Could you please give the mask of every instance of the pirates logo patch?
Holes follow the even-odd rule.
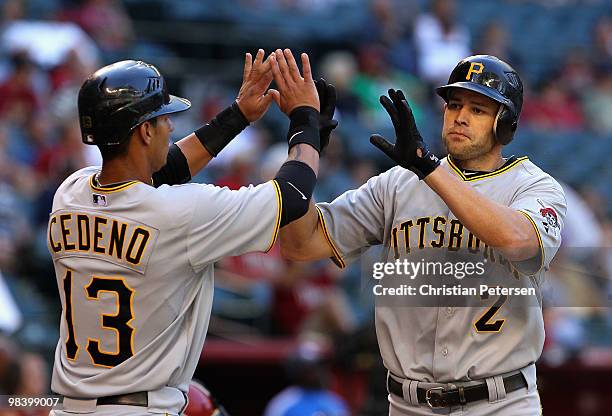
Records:
[[[541,200],[538,201],[542,207],[540,210],[540,214],[542,215],[543,219],[543,224],[546,232],[552,231],[556,235],[560,229],[560,225],[558,219],[557,214],[553,208],[547,207],[543,204]]]

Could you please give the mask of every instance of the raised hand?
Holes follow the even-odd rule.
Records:
[[[272,72],[278,89],[278,93],[274,90],[270,90],[270,94],[272,94],[280,108],[285,114],[290,115],[293,110],[299,107],[306,106],[311,107],[319,111],[320,107],[319,99],[312,75],[309,59],[306,53],[301,53],[301,59],[303,71],[303,78],[300,73],[299,69],[291,51],[288,49],[282,50],[278,49],[270,56]]]
[[[432,153],[427,150],[427,147],[419,132],[414,119],[412,111],[402,91],[390,89],[388,91],[389,97],[381,96],[379,100],[388,113],[393,124],[396,136],[396,141],[394,145],[389,142],[383,137],[377,134],[373,134],[370,138],[371,143],[376,146],[399,165],[416,173],[420,179],[423,179],[433,171],[440,163],[439,159]]]
[[[270,91],[268,89],[273,78],[271,67],[270,56],[264,62],[264,49],[259,49],[253,62],[250,52],[245,54],[245,62],[243,72],[243,81],[237,97],[236,102],[240,110],[247,120],[251,123],[259,119],[268,109],[274,98],[275,89]]]

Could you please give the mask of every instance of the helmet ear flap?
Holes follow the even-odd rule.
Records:
[[[496,139],[499,143],[503,145],[507,145],[511,141],[516,130],[518,126],[518,122],[517,118],[513,112],[506,106],[502,104],[497,114],[494,124],[493,128]]]

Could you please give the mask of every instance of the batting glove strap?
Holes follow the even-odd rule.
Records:
[[[308,144],[320,152],[321,146],[319,128],[319,111],[312,107],[306,106],[302,106],[293,110],[290,115],[290,124],[287,138],[290,149],[297,144],[304,143]]]
[[[436,155],[429,151],[425,148],[421,148],[423,155],[424,156],[420,157],[419,156],[415,157],[410,166],[402,166],[412,171],[422,180],[436,169],[440,165],[440,161]]]
[[[206,149],[210,154],[216,157],[227,144],[232,140],[243,130],[249,125],[249,122],[243,114],[235,101],[231,105],[222,111],[208,123],[195,131],[195,134]]]

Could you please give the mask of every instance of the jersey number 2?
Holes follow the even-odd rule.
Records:
[[[480,319],[473,324],[478,332],[499,332],[505,323],[505,319],[499,319],[491,323],[491,321],[495,315],[506,301],[509,296],[501,295],[497,300],[494,305],[489,308],[480,318]]]
[[[132,308],[132,299],[134,292],[121,278],[93,277],[91,281],[85,288],[87,300],[98,301],[100,292],[108,292],[116,295],[117,311],[115,315],[102,314],[101,324],[103,328],[115,330],[117,334],[117,351],[113,352],[101,351],[100,346],[100,341],[95,339],[88,339],[86,349],[95,365],[111,368],[122,363],[133,355],[133,329],[128,323],[133,319]],[[68,331],[68,337],[66,341],[66,349],[68,358],[72,360],[76,358],[79,348],[76,341],[73,317],[72,292],[72,280],[73,272],[68,269],[63,283],[66,302],[65,314]]]

